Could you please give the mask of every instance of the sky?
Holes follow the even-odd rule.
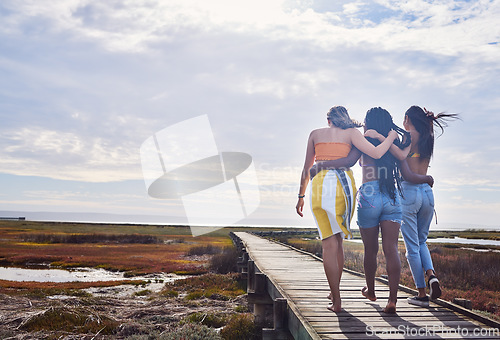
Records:
[[[402,125],[405,110],[415,104],[436,112],[460,113],[461,121],[453,121],[437,141],[429,172],[435,179],[434,190],[439,229],[462,227],[500,227],[500,145],[496,143],[500,121],[500,0],[456,1],[389,0],[361,1],[293,0],[165,0],[101,1],[79,0],[3,0],[0,4],[0,210],[3,215],[21,212],[29,218],[40,212],[56,213],[44,218],[67,218],[97,213],[98,218],[128,221],[154,216],[159,223],[188,223],[187,207],[182,197],[156,198],[149,196],[141,156],[141,146],[161,131],[201,116],[209,120],[210,152],[234,152],[251,156],[251,168],[258,182],[258,199],[246,217],[233,223],[243,225],[315,226],[308,206],[302,219],[294,212],[309,131],[326,126],[326,114],[331,106],[344,105],[354,119],[362,121],[367,110],[378,105],[390,111],[396,124]],[[182,164],[194,159],[193,143],[179,139],[170,155]],[[228,198],[214,194],[198,205],[201,210],[215,200],[227,202]],[[199,130],[183,127],[183,136],[198,136]],[[352,168],[359,187],[361,177],[360,166]],[[206,223],[222,223],[215,216]]]

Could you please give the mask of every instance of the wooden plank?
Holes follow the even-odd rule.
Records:
[[[374,302],[367,300],[361,295],[360,290],[365,284],[365,279],[361,274],[350,271],[344,271],[340,285],[343,311],[339,313],[334,313],[327,309],[329,288],[321,261],[303,252],[294,250],[290,247],[272,242],[247,233],[235,233],[240,237],[249,257],[253,262],[257,270],[267,276],[267,291],[273,298],[282,297],[288,299],[288,327],[295,339],[418,339],[447,339],[478,338],[473,332],[486,332],[493,329],[480,320],[472,319],[472,312],[467,316],[457,314],[461,309],[450,310],[447,305],[431,303],[429,309],[407,304],[406,299],[413,294],[409,289],[399,290],[398,296],[397,314],[391,315],[383,313],[389,291],[386,281],[377,282],[375,288],[378,299]],[[497,334],[480,334],[483,339],[500,339],[497,328]],[[426,328],[433,328],[433,334],[411,334]],[[457,334],[457,329],[470,334]]]

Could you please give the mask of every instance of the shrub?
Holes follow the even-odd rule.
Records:
[[[187,300],[194,300],[199,299],[205,296],[203,291],[202,291],[196,290],[198,291],[194,291],[187,294],[185,298]]]
[[[235,273],[231,274],[214,274],[212,273],[178,280],[166,284],[164,290],[174,290],[178,292],[182,291],[188,293],[186,299],[195,299],[203,297],[221,299],[221,297],[233,298],[240,295],[244,294],[245,292],[242,288],[239,281],[240,275]]]
[[[203,325],[188,323],[179,328],[177,328],[167,334],[163,334],[158,338],[161,340],[217,340],[223,340],[220,336],[215,330]],[[238,338],[232,338],[235,339],[240,339]]]
[[[249,309],[248,306],[244,305],[239,305],[234,308],[235,312],[240,313],[246,313],[251,311]]]
[[[210,313],[196,312],[186,317],[183,321],[183,323],[189,322],[192,323],[202,324],[209,327],[215,328],[219,328],[227,324],[228,320],[228,316],[224,314],[216,314]]]
[[[143,290],[142,290],[134,293],[135,296],[146,296],[151,294],[152,292],[151,290],[147,289]]]
[[[177,298],[179,294],[177,291],[173,290],[165,290],[161,292],[161,296],[162,295],[166,297],[173,298]]]
[[[113,334],[118,326],[118,322],[88,309],[78,308],[72,309],[64,307],[50,307],[50,308],[26,320],[21,324],[20,328],[25,330],[32,331],[50,330],[51,331],[63,331],[85,333],[90,332],[95,333],[100,332],[100,334]]]
[[[236,247],[228,247],[223,249],[221,253],[212,256],[209,267],[211,271],[216,273],[225,274],[232,272],[237,272],[237,265],[238,253]]]
[[[244,314],[237,314],[231,317],[227,325],[222,329],[220,334],[224,340],[232,340],[236,339],[241,340],[250,340],[258,338],[258,329],[254,321],[253,315],[248,313]]]
[[[206,244],[208,245],[195,246],[189,249],[188,253],[186,254],[191,255],[197,255],[199,256],[207,254],[211,255],[213,254],[217,254],[221,251],[221,247],[215,246],[211,244]]]

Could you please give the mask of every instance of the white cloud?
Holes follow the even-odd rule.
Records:
[[[15,173],[21,175],[39,176],[95,182],[105,182],[140,178],[137,165],[139,156],[135,145],[123,146],[108,145],[107,141],[100,138],[90,138],[81,134],[27,127],[17,131],[13,131],[3,136],[3,140],[7,145],[0,153],[2,157],[2,171]]]
[[[496,48],[485,44],[498,41],[500,31],[495,24],[500,10],[498,2],[475,1],[458,4],[454,1],[429,2],[425,1],[378,1],[378,7],[373,7],[363,2],[346,2],[340,12],[316,12],[310,9],[302,11],[291,11],[289,2],[276,0],[256,1],[215,0],[211,1],[170,1],[153,4],[147,1],[137,1],[121,4],[110,2],[93,2],[86,0],[58,2],[11,2],[9,7],[14,11],[8,18],[17,18],[8,20],[4,30],[9,30],[25,25],[28,20],[39,19],[41,24],[48,19],[50,28],[59,32],[72,32],[77,36],[100,41],[112,51],[143,52],[161,41],[171,42],[188,37],[192,38],[194,34],[217,34],[221,32],[235,32],[241,34],[258,34],[270,39],[281,39],[309,42],[330,50],[344,45],[360,45],[368,43],[381,46],[389,50],[407,49],[449,55],[466,52],[476,54],[497,55]],[[394,14],[375,27],[372,21],[359,20],[359,27],[343,26],[341,22],[332,21],[332,17],[352,16],[359,14],[368,17],[376,16],[382,8]]]

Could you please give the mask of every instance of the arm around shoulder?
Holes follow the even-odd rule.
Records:
[[[320,161],[316,162],[310,169],[310,177],[312,178],[320,171],[326,169],[346,169],[354,166],[361,156],[361,152],[356,148],[352,147],[348,155],[344,158],[334,160]]]
[[[361,133],[361,132],[356,129],[352,129],[351,134],[351,140],[353,145],[357,148],[363,153],[375,159],[380,159],[389,149],[393,142],[398,136],[396,132],[392,130],[389,133],[388,137],[380,144],[376,147],[367,140]]]

